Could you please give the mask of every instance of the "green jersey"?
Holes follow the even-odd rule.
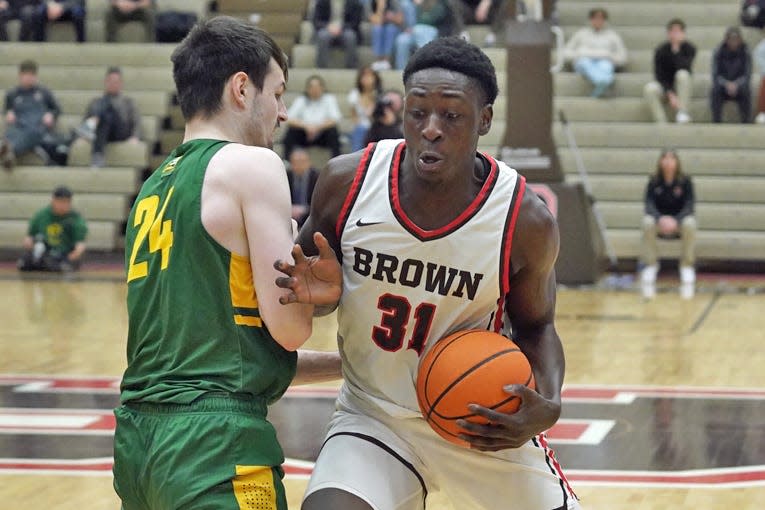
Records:
[[[63,215],[55,215],[51,206],[47,206],[36,213],[29,223],[27,234],[31,237],[42,235],[50,251],[62,255],[66,255],[74,250],[76,243],[85,240],[87,233],[87,226],[84,220],[78,212],[73,210]]]
[[[127,300],[129,321],[127,354],[128,364],[121,385],[121,401],[186,404],[207,393],[231,393],[273,401],[283,394],[295,374],[297,355],[284,349],[272,337],[261,319],[249,259],[226,250],[209,235],[201,222],[201,189],[209,160],[228,142],[213,140],[193,140],[179,146],[145,182],[129,215],[126,233]]]

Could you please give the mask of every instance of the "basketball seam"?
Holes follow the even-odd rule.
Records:
[[[439,418],[446,420],[451,420],[464,419],[472,417],[477,416],[476,412],[465,415],[459,416],[448,416],[440,414],[441,413],[431,411],[429,416],[433,415],[433,414]],[[494,410],[520,397],[513,395],[508,398],[488,408]],[[530,369],[526,382],[524,383],[527,387],[532,379],[533,373]]]
[[[507,354],[514,352],[521,352],[519,348],[513,348],[498,352],[482,360],[469,369],[465,371],[456,379],[447,386],[435,400],[431,405],[428,401],[428,411],[427,418],[430,418],[434,410],[434,408],[454,386],[463,380],[463,379],[483,365],[492,360]],[[427,391],[425,391],[425,396],[427,399]],[[435,364],[435,359],[434,361],[430,368]],[[424,388],[427,389],[427,384]]]

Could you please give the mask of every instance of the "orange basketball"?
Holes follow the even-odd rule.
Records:
[[[486,419],[471,412],[467,405],[473,403],[508,414],[515,412],[520,404],[520,399],[505,392],[502,388],[509,384],[524,384],[534,389],[535,385],[531,367],[527,358],[513,341],[502,335],[487,330],[466,330],[454,333],[438,341],[420,362],[416,387],[419,406],[424,417],[433,429],[446,440],[461,446],[468,445],[457,435],[466,432],[455,423],[459,418],[478,423],[487,423]]]

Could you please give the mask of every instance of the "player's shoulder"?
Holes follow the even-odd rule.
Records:
[[[261,179],[271,174],[283,175],[285,171],[284,163],[279,155],[272,150],[264,147],[249,146],[236,143],[229,143],[218,151],[209,162],[210,169],[228,174],[232,173],[244,178],[252,178],[256,176]]]

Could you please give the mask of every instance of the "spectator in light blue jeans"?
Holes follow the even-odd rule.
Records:
[[[407,28],[395,38],[395,68],[401,70],[405,67],[412,52],[440,36],[450,35],[454,22],[453,14],[446,0],[413,0],[414,5],[404,6],[407,23]],[[414,23],[410,22],[414,16]]]
[[[605,26],[608,17],[607,12],[601,8],[593,8],[589,14],[590,26],[578,30],[565,46],[565,56],[567,60],[573,63],[574,70],[594,85],[591,97],[601,97],[614,81],[615,69],[627,63],[627,52],[620,36],[613,30]]]
[[[369,21],[371,25],[371,45],[375,60],[372,64],[372,70],[379,71],[391,69],[391,58],[396,37],[406,25],[404,10],[399,0],[372,0]]]

